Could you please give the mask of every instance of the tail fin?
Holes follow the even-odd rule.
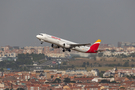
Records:
[[[97,53],[98,52],[98,48],[100,44],[101,40],[99,39],[92,45],[91,45],[90,49],[86,52],[89,53]]]

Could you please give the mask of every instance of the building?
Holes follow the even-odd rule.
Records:
[[[114,77],[114,80],[117,81],[119,77],[118,76],[118,71],[116,66]]]

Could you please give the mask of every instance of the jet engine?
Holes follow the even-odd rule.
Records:
[[[64,48],[70,48],[70,45],[65,43],[60,43],[60,45]]]
[[[62,45],[66,48],[70,48],[70,45],[65,43]]]
[[[60,48],[58,45],[52,44],[52,48]]]

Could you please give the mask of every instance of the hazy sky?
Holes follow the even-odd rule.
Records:
[[[10,45],[11,46],[38,46],[40,45],[40,41],[36,38],[36,35],[40,33],[45,33],[53,35],[65,39],[79,43],[94,43],[97,39],[101,39],[102,43],[106,43],[115,45],[116,46],[118,41],[131,42],[135,42],[135,0],[0,0],[0,46]],[[40,46],[45,46],[50,44],[44,43],[44,44]]]

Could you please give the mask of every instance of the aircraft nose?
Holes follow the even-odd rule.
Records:
[[[39,35],[35,35],[37,36],[35,37],[39,39],[41,37]]]

